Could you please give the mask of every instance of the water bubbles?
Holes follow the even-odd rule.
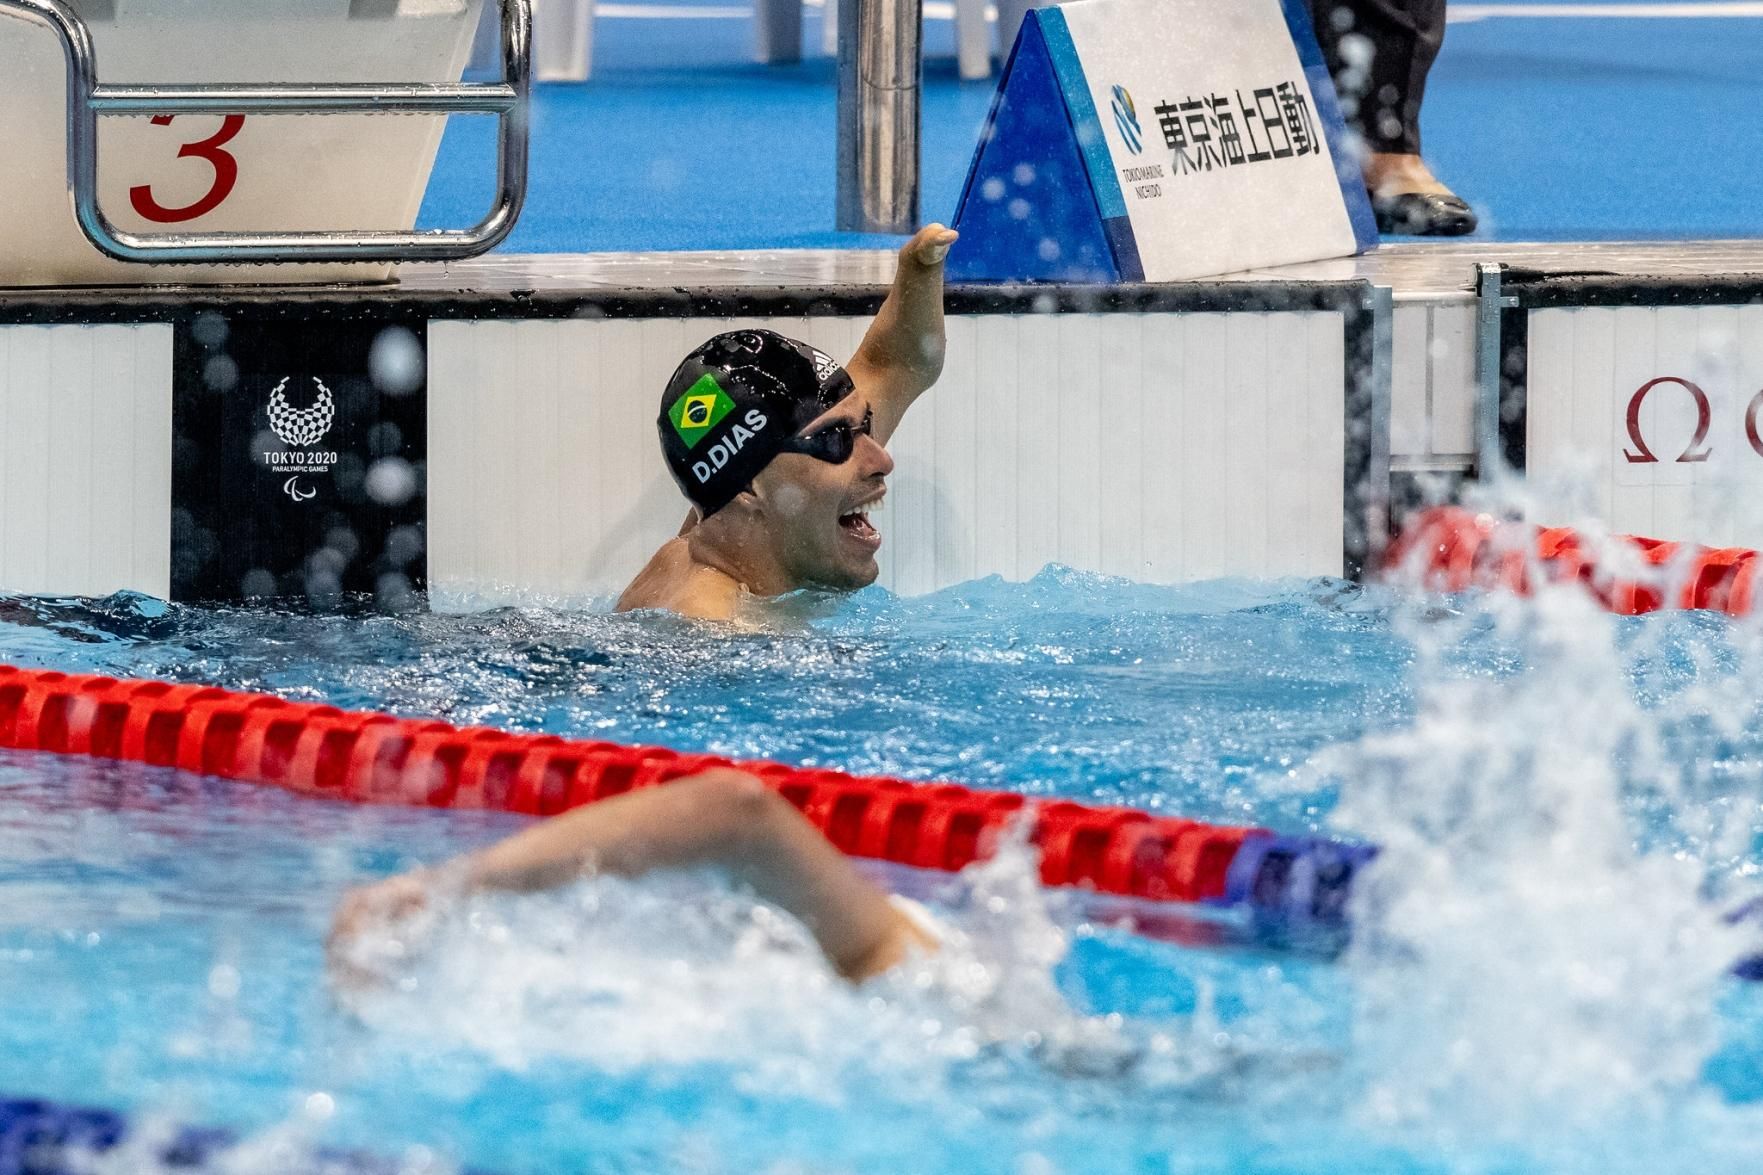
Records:
[[[1341,59],[1349,69],[1367,72],[1375,56],[1375,46],[1369,38],[1360,34],[1351,34],[1341,37],[1339,48]]]
[[[220,393],[229,392],[237,386],[240,372],[237,363],[230,355],[216,354],[207,358],[203,365],[203,385],[210,391]]]
[[[207,349],[212,350],[222,347],[229,337],[230,327],[227,319],[222,315],[213,311],[204,311],[197,314],[192,321],[191,330],[192,336],[197,343]]]
[[[369,454],[375,457],[382,457],[399,453],[403,446],[404,440],[402,431],[396,423],[391,421],[383,421],[376,424],[368,430],[367,440]]]
[[[273,455],[280,452],[285,452],[287,448],[269,428],[259,430],[253,434],[249,443],[249,450],[252,455],[252,459],[266,466],[275,465]]]
[[[331,470],[338,496],[344,501],[354,503],[363,501],[366,496],[365,485],[367,466],[361,457],[354,452],[345,450],[339,454],[338,460]]]
[[[333,526],[326,531],[324,539],[325,547],[339,556],[344,564],[352,562],[360,552],[361,545],[359,537],[352,527],[344,526]]]
[[[369,372],[374,386],[385,395],[404,396],[416,391],[422,386],[425,375],[425,360],[422,344],[411,330],[402,326],[391,326],[381,331],[372,344],[369,355]]]
[[[384,554],[385,561],[395,567],[402,568],[413,562],[421,555],[424,545],[421,529],[415,526],[403,525],[392,529],[387,535]]]
[[[342,584],[340,575],[323,564],[309,567],[304,578],[305,595],[314,606],[322,608],[333,608],[340,602],[342,597]]]
[[[323,546],[308,556],[307,565],[308,572],[335,577],[339,577],[350,561],[349,555],[333,547]]]
[[[219,542],[212,530],[200,524],[188,509],[174,506],[171,515],[172,548],[175,569],[180,572],[191,573],[204,567],[216,557],[219,551]]]
[[[241,594],[248,599],[262,599],[271,598],[278,594],[278,583],[275,575],[267,569],[255,568],[246,573],[241,580]]]
[[[399,1169],[397,1175],[458,1175],[459,1167],[431,1148],[418,1144],[406,1148],[399,1157]]]
[[[214,966],[209,972],[207,982],[207,989],[210,995],[217,999],[228,1001],[236,999],[241,991],[241,977],[239,972],[233,965],[222,963]]]
[[[375,603],[382,611],[395,612],[409,611],[419,606],[420,602],[408,577],[398,572],[388,572],[377,578],[375,590]]]
[[[416,493],[417,481],[415,471],[409,462],[398,456],[387,456],[373,462],[368,469],[364,483],[365,491],[373,501],[384,506],[394,507],[404,505]]]

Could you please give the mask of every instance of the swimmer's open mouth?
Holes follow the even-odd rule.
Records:
[[[868,542],[879,540],[879,533],[869,520],[869,512],[881,508],[884,498],[879,497],[870,502],[863,504],[862,508],[841,515],[838,520],[839,526],[853,537]]]

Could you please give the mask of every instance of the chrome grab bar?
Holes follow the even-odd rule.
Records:
[[[62,0],[0,0],[0,11],[12,10],[51,26],[60,38],[68,66],[68,184],[77,220],[89,240],[104,254],[122,261],[163,264],[240,263],[386,262],[460,259],[486,253],[507,238],[519,217],[526,195],[531,87],[531,0],[501,0],[503,71],[502,82],[449,84],[99,85],[92,37],[83,19]],[[373,113],[493,113],[499,121],[497,199],[488,216],[468,230],[158,233],[138,234],[118,230],[100,208],[98,193],[98,120],[100,116],[189,113],[253,114]]]

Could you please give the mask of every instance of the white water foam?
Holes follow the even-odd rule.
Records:
[[[797,920],[696,873],[658,875],[635,881],[596,877],[543,897],[476,895],[395,931],[365,936],[355,962],[387,976],[390,983],[348,995],[349,1007],[372,1029],[420,1050],[457,1046],[515,1072],[563,1058],[610,1072],[701,1064],[729,1066],[753,1092],[838,1102],[850,1087],[840,1076],[860,1069],[859,1089],[872,1090],[878,1078],[904,1102],[949,1104],[945,1083],[956,1065],[1005,1054],[1076,1075],[1111,1075],[1135,1064],[1145,1048],[1122,1033],[1119,1017],[1082,1015],[1068,1004],[1053,977],[1070,938],[1038,877],[1037,857],[1020,830],[991,858],[967,869],[937,900],[944,945],[856,987],[838,978]]]
[[[1712,864],[1745,839],[1754,823],[1757,778],[1726,783],[1748,788],[1752,803],[1721,809],[1695,794],[1697,771],[1664,752],[1663,725],[1697,717],[1717,700],[1739,715],[1753,713],[1757,694],[1734,707],[1758,666],[1650,709],[1638,703],[1630,677],[1650,650],[1576,587],[1548,589],[1529,601],[1490,594],[1454,618],[1435,607],[1413,609],[1404,624],[1416,647],[1417,718],[1409,729],[1368,738],[1326,756],[1328,769],[1345,781],[1335,823],[1383,846],[1354,897],[1355,942],[1348,955],[1358,1005],[1353,1064],[1365,1084],[1361,1115],[1369,1128],[1455,1154],[1489,1142],[1538,1154],[1560,1140],[1606,1137],[1630,1139],[1607,1162],[1643,1155],[1648,1121],[1706,1112],[1714,1098],[1698,1081],[1721,1036],[1717,1006],[1727,969],[1756,933],[1728,926],[1706,894]],[[1649,809],[1698,826],[1698,837],[1648,850],[1633,825],[1637,796]],[[1452,660],[1466,634],[1490,632],[1510,663],[1465,671]],[[1735,1135],[1755,1137],[1756,1116],[1733,1110]]]

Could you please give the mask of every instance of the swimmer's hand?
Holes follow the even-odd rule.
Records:
[[[951,246],[958,238],[957,232],[936,222],[922,227],[902,249],[901,263],[914,262],[924,266],[937,266],[943,264]]]
[[[393,966],[410,954],[412,919],[430,908],[430,880],[421,873],[410,873],[347,891],[339,902],[326,944],[327,962],[333,981],[344,987],[360,987],[387,981]]]
[[[885,445],[912,402],[936,382],[942,370],[945,351],[943,264],[958,234],[939,223],[921,228],[901,249],[892,288],[847,369],[873,412],[872,436]]]

